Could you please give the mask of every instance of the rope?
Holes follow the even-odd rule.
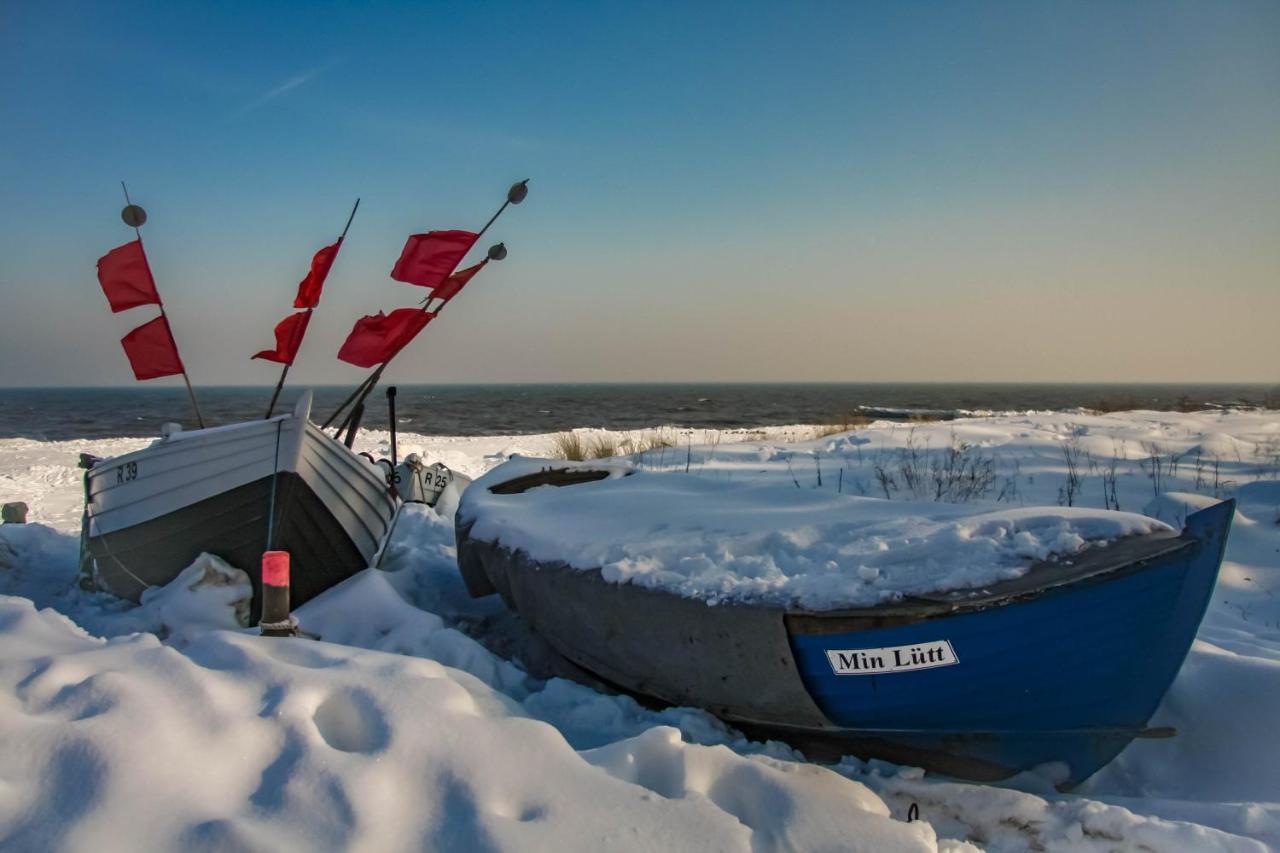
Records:
[[[270,551],[272,547],[274,535],[274,512],[276,500],[276,489],[278,477],[278,465],[280,441],[283,418],[277,422],[275,446],[275,451],[269,503],[269,511],[267,527],[267,540],[265,550]]]
[[[125,574],[140,584],[144,591],[154,585],[143,580],[131,572],[114,554],[111,550],[107,540],[108,534],[99,532],[98,537],[107,555],[119,568]],[[86,501],[86,516],[89,523],[89,532],[91,537],[96,520],[93,514],[90,503]],[[95,569],[97,569],[97,560],[90,555],[94,562]]]
[[[260,622],[258,626],[262,634],[269,631],[289,632],[296,635],[298,631],[299,624],[296,618],[290,614],[284,621],[278,622]]]

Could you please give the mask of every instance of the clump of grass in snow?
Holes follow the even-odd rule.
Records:
[[[931,500],[939,502],[964,503],[985,498],[996,484],[996,458],[976,445],[959,441],[953,431],[949,446],[932,452],[927,443],[919,444],[913,427],[903,447],[896,449],[895,457],[887,466],[876,463],[874,473],[886,499],[892,499],[892,492],[901,490],[916,500]]]
[[[830,423],[819,424],[814,427],[814,438],[822,438],[832,435],[848,432],[871,423],[872,419],[862,415],[849,413],[834,419]]]
[[[1074,506],[1081,489],[1083,481],[1081,470],[1081,461],[1084,454],[1080,439],[1080,434],[1073,429],[1069,437],[1064,440],[1061,446],[1067,473],[1066,483],[1059,489],[1059,504],[1070,507]]]
[[[591,438],[588,449],[589,459],[602,459],[614,457],[619,454],[619,446],[616,437],[609,433],[602,433]]]
[[[566,460],[579,461],[586,459],[587,448],[582,436],[575,432],[564,432],[554,436],[553,440],[552,457]]]
[[[552,457],[574,461],[609,458],[646,452],[674,446],[674,440],[663,431],[644,432],[638,435],[630,435],[620,438],[617,433],[605,432],[587,436],[575,431],[556,434],[553,438]]]
[[[665,429],[659,429],[642,433],[627,440],[631,443],[631,453],[646,453],[653,450],[663,449],[673,447],[675,443],[674,435]]]

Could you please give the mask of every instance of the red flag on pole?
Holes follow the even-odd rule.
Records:
[[[391,274],[393,279],[403,282],[426,287],[437,287],[450,275],[478,238],[478,233],[458,230],[428,232],[410,236]]]
[[[415,308],[403,308],[394,310],[389,314],[368,315],[358,320],[338,353],[338,358],[356,366],[367,368],[386,362],[413,339],[437,314]]]
[[[294,303],[294,308],[314,308],[318,305],[324,283],[342,243],[342,238],[333,244],[325,247],[316,252],[311,263],[310,271],[300,284]]]
[[[160,303],[160,299],[140,240],[135,240],[112,250],[97,261],[98,278],[114,314],[137,306]]]
[[[440,285],[433,290],[432,297],[447,301],[454,297],[488,262],[487,258],[478,264],[452,274]]]
[[[309,310],[290,315],[276,325],[274,331],[276,342],[276,349],[260,351],[250,358],[254,359],[262,359],[287,365],[292,365],[306,331],[311,314]]]
[[[130,331],[121,341],[136,378],[144,380],[185,373],[166,317],[162,315]]]

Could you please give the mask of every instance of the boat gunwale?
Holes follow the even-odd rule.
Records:
[[[914,623],[1018,603],[1064,588],[1114,580],[1147,568],[1149,564],[1199,547],[1200,541],[1185,531],[1168,530],[1124,537],[1102,544],[1091,545],[1076,554],[1032,562],[1021,575],[981,586],[909,595],[871,605],[818,610],[767,601],[729,600],[712,605],[695,596],[687,596],[659,587],[642,587],[649,591],[719,607],[744,607],[780,611],[791,634],[838,634]],[[605,479],[613,475],[608,468],[592,466],[551,467],[487,487],[493,494],[519,494],[531,488],[546,485],[561,487]],[[529,557],[532,562],[566,567],[576,572],[593,573],[604,583],[600,567],[581,569],[563,560],[535,560]],[[468,538],[476,520],[474,515],[458,528]],[[522,550],[496,539],[491,544],[512,551]]]
[[[282,430],[287,422],[301,422],[304,428],[308,424],[312,401],[312,391],[306,390],[292,411],[259,420],[247,420],[190,430],[183,429],[151,438],[152,443],[144,447],[115,456],[97,458],[86,468],[86,476],[91,480],[107,473],[107,469],[145,455],[157,459],[188,451],[180,445],[187,441],[205,442],[204,447],[214,446],[226,439],[237,441],[249,437],[245,434],[258,427],[270,435],[272,425]]]
[[[374,544],[373,552],[365,559],[371,559],[381,546],[388,533],[397,502],[391,495],[385,483],[373,472],[350,459],[345,470],[336,459],[345,457],[323,442],[331,441],[339,445],[347,456],[354,456],[351,450],[317,429],[303,436],[303,443],[313,442],[315,453],[310,467],[317,479],[344,503],[366,535]],[[366,489],[355,488],[348,490],[341,487],[345,475],[354,472],[365,479]],[[374,531],[369,525],[366,514],[382,520],[382,532]],[[294,471],[314,492],[316,487],[307,481],[307,471]],[[377,495],[377,501],[369,494],[370,490]],[[363,504],[364,512],[357,505]]]
[[[187,453],[191,449],[182,446],[184,442],[199,442],[205,447],[242,440],[250,437],[249,432],[252,427],[271,427],[262,431],[268,434],[274,431],[275,424],[291,420],[296,416],[284,413],[269,420],[245,421],[199,430],[184,431],[166,436],[152,437],[150,445],[114,456],[97,458],[86,472],[92,478],[103,475],[112,466],[134,461],[139,457],[160,458],[178,453]]]
[[[1105,583],[1146,569],[1154,562],[1162,562],[1199,547],[1199,541],[1185,533],[1163,532],[1126,538],[1104,547],[1095,547],[1071,560],[1037,561],[1021,576],[979,588],[952,591],[931,596],[912,596],[863,607],[822,610],[805,609],[774,602],[728,600],[713,604],[694,596],[684,596],[668,589],[638,585],[649,593],[721,608],[746,608],[777,611],[784,619],[789,634],[838,634],[910,624],[1024,602],[1052,592],[1097,583]],[[524,554],[532,563],[594,576],[601,583],[619,587],[603,578],[600,567],[581,569],[559,559],[539,560]],[[487,543],[510,552],[523,551],[498,539]],[[470,539],[475,519],[459,527],[460,536]]]
[[[1154,562],[1163,562],[1199,547],[1199,541],[1183,533],[1167,532],[1125,538],[1107,546],[1091,548],[1072,559],[1036,561],[1022,575],[983,587],[912,596],[865,607],[818,610],[786,608],[785,615],[789,632],[810,635],[837,634],[891,627],[959,615],[1025,602],[1053,592],[1113,581],[1147,569]]]
[[[338,465],[332,461],[341,458],[350,470],[355,471],[381,493],[389,494],[385,478],[379,471],[364,464],[359,454],[335,438],[308,421],[304,426],[305,435],[304,440],[312,440],[317,447],[322,445],[331,450],[334,444],[342,448],[342,452],[324,454],[323,458],[336,470]]]
[[[115,490],[126,488],[133,482],[122,484],[110,481],[110,471],[105,469],[119,466],[103,466],[103,472],[92,471],[89,478],[90,486],[89,496],[91,500],[100,498]],[[264,446],[263,451],[265,455],[223,470],[228,473],[272,461],[273,455],[269,449]],[[201,459],[199,464],[208,464],[238,457],[244,454],[241,450],[214,456],[209,456]],[[174,486],[161,489],[150,494],[148,498],[155,497],[185,488],[189,485],[189,479]],[[131,503],[124,504],[114,507],[109,507],[96,511],[94,515],[102,515],[131,505],[138,500],[134,499]],[[160,457],[158,455],[139,458],[150,460]],[[104,476],[108,480],[106,483],[100,483]],[[172,469],[161,473],[170,473],[176,469]]]

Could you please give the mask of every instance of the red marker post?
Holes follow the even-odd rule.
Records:
[[[298,635],[298,623],[290,614],[290,554],[286,551],[265,551],[262,556],[261,570],[263,597],[263,604],[259,627],[261,635],[276,637]]]

